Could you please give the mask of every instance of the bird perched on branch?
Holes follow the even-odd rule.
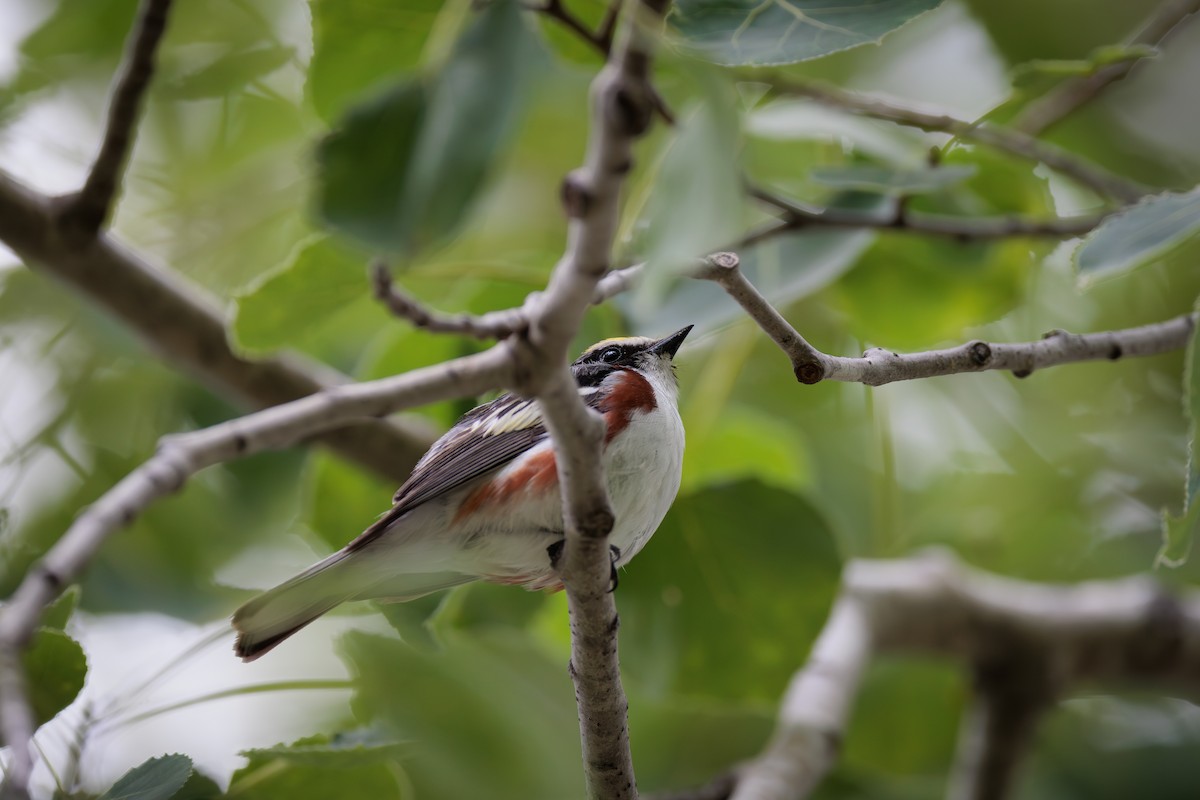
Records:
[[[342,602],[361,599],[411,600],[435,591],[477,580],[519,585],[531,590],[562,588],[553,564],[565,538],[555,452],[536,401],[506,394],[467,413],[431,447],[393,498],[394,507],[344,548],[236,610],[232,622],[238,633],[234,652],[244,660],[253,660]],[[615,523],[609,538],[614,569],[628,562],[645,544],[664,517],[680,486],[684,439],[673,358],[693,326],[688,326],[662,339],[636,338],[607,339],[590,347],[570,366],[585,404],[602,414],[607,426],[603,458]]]

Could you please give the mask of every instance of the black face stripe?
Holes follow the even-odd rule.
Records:
[[[630,343],[612,342],[585,353],[571,365],[575,368],[593,365],[601,366],[609,369],[633,366],[637,356],[645,352],[651,343]],[[606,360],[605,355],[611,351],[615,351],[619,354],[615,359]]]
[[[578,387],[592,387],[599,386],[605,379],[620,367],[616,364],[598,362],[577,363],[571,367]]]

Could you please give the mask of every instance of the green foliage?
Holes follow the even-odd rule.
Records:
[[[327,237],[318,237],[300,243],[285,263],[276,270],[263,275],[235,297],[233,318],[229,326],[240,349],[251,355],[260,355],[291,345],[300,331],[325,320],[366,294],[366,257]]]
[[[829,528],[817,512],[799,496],[751,481],[740,481],[678,499],[652,541],[623,576],[617,600],[622,617],[623,669],[642,690],[660,697],[676,695],[773,701],[806,653],[830,605],[839,574],[839,558]]]
[[[410,257],[453,233],[461,224],[523,110],[541,53],[515,0],[506,0],[488,5],[466,29],[447,60],[433,75],[406,81],[349,111],[338,130],[323,143],[318,154],[321,171],[320,212],[327,222],[376,248]]]
[[[679,0],[671,20],[689,49],[717,63],[729,65],[770,65],[785,64],[816,58],[845,49],[880,40],[886,34],[939,5],[942,0],[871,0],[865,3],[854,0],[781,0],[777,2],[696,0]]]
[[[1098,278],[1121,272],[1152,261],[1194,236],[1200,225],[1200,189],[1184,194],[1163,194],[1152,197],[1123,212],[1116,214],[1087,236],[1074,257],[1082,278]]]
[[[1190,552],[1200,526],[1200,504],[1197,500],[1197,495],[1200,491],[1200,348],[1197,344],[1197,332],[1193,333],[1188,345],[1184,375],[1185,398],[1184,409],[1189,431],[1187,476],[1185,481],[1183,511],[1178,518],[1164,509],[1162,525],[1162,545],[1156,558],[1156,564],[1174,567],[1182,566]]]
[[[785,63],[875,40],[937,2],[684,2],[673,12],[655,62],[655,87],[678,124],[656,124],[634,153],[614,257],[663,265],[647,288],[591,311],[573,348],[606,336],[698,326],[680,355],[681,407],[688,438],[681,496],[659,533],[620,576],[621,652],[639,786],[648,793],[701,783],[759,751],[769,737],[783,684],[805,658],[835,592],[842,556],[888,557],[940,543],[983,567],[1039,580],[1080,580],[1121,575],[1183,560],[1200,516],[1196,462],[1197,350],[1167,355],[1054,368],[1020,381],[996,372],[887,386],[797,385],[785,357],[716,284],[682,279],[669,268],[772,223],[774,210],[745,199],[742,178],[802,203],[887,215],[901,199],[915,214],[1048,218],[1093,212],[1096,199],[1026,159],[769,92],[751,70],[721,70],[710,63]],[[228,313],[230,341],[247,359],[297,350],[362,380],[390,376],[482,349],[488,343],[419,331],[389,317],[371,298],[365,270],[373,249],[396,255],[396,282],[434,309],[478,313],[518,305],[543,286],[567,239],[557,185],[585,154],[597,52],[559,22],[507,3],[427,0],[221,0],[175,4],[116,214],[115,236],[138,254],[203,286]],[[174,714],[212,712],[213,750],[252,747],[229,787],[229,797],[580,797],[583,793],[564,596],[480,583],[328,622],[390,635],[349,634],[342,649],[354,680],[354,702],[306,712],[287,690],[347,685],[298,645],[246,669],[296,670],[289,678],[182,689],[164,680],[150,712],[169,750]],[[1032,341],[1051,328],[1096,331],[1143,324],[1193,310],[1199,287],[1196,192],[1161,195],[1110,219],[1075,255],[1089,291],[1081,294],[1066,246],[1047,239],[970,240],[811,226],[739,250],[744,274],[804,336],[828,353],[855,355],[871,344],[902,351],[984,340]],[[6,594],[79,513],[146,458],[162,435],[221,422],[241,412],[200,382],[156,361],[142,340],[35,269],[0,270],[0,592]],[[299,531],[319,550],[341,547],[387,508],[395,487],[326,451],[298,450],[209,469],[106,543],[80,583],[47,611],[27,663],[40,721],[76,698],[89,663],[64,630],[102,637],[96,614],[150,611],[219,624],[244,596],[221,588],[222,570]],[[1011,90],[1010,99],[981,117],[1000,125],[1061,81],[1152,54],[1114,45],[1148,12],[1136,2],[1096,0],[1084,16],[1070,0],[965,1],[936,10],[881,43],[778,69],[782,76],[821,80],[972,120]],[[0,168],[65,192],[97,147],[104,96],[136,8],[134,0],[16,0],[17,18],[34,29],[0,64]],[[891,657],[871,666],[825,798],[924,799],[942,795],[970,682],[959,665]],[[1082,711],[1074,700],[1048,720],[1020,789],[1029,798],[1194,796],[1194,716],[1135,700]],[[1056,146],[1144,184],[1178,190],[1200,184],[1200,149],[1171,141],[1194,105],[1167,42],[1162,56],[1049,132]],[[275,701],[264,716],[295,725],[265,748],[236,722],[250,698]],[[80,715],[68,711],[37,735],[60,772]],[[411,410],[442,431],[480,398],[465,398]],[[174,798],[214,800],[229,776],[192,773]],[[608,0],[563,0],[594,31],[608,11]],[[138,767],[165,796],[181,756]],[[1158,577],[1187,588],[1200,581],[1194,558]],[[88,699],[111,700],[98,668]]]
[[[184,787],[192,774],[192,761],[187,757],[178,753],[151,759],[132,769],[123,776],[101,796],[100,800],[170,800]]]
[[[30,700],[36,718],[41,722],[48,721],[73,701],[82,689],[87,671],[87,661],[82,647],[74,640],[61,631],[46,627],[38,629],[31,644],[24,652],[22,661],[29,686]]]
[[[403,784],[395,759],[402,747],[393,740],[382,739],[372,733],[353,732],[339,735],[307,737],[292,744],[245,751],[248,763],[233,774],[227,796],[255,800],[271,800],[284,797],[332,798],[337,797],[365,797],[400,800],[404,797]]]
[[[450,638],[445,649],[435,653],[415,651],[394,640],[357,633],[348,634],[341,645],[359,685],[352,707],[361,721],[385,724],[400,736],[421,743],[404,767],[419,796],[513,798],[579,796],[582,791],[577,721],[571,685],[561,661],[547,658],[538,644],[516,630],[501,635],[491,630],[474,637],[457,636]]]

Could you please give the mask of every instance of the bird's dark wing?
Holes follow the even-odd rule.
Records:
[[[421,504],[452,490],[507,463],[546,438],[547,434],[537,403],[510,394],[506,394],[467,413],[422,457],[409,478],[395,494],[393,508],[347,546],[351,550],[359,549],[378,537],[393,521]]]

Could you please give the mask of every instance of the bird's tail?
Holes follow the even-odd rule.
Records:
[[[383,597],[396,600],[411,600],[438,590],[473,580],[474,576],[453,572],[394,574],[383,577],[363,572],[365,565],[360,553],[342,550],[319,562],[293,578],[247,602],[233,614],[232,623],[238,634],[234,647],[236,655],[246,662],[256,659],[337,605],[350,600]]]

